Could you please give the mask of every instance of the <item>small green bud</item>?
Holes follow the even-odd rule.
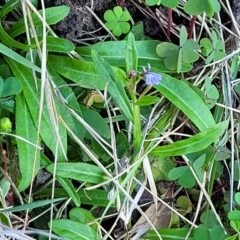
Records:
[[[0,130],[1,132],[5,132],[8,133],[12,131],[12,124],[9,118],[5,117],[3,118],[1,118],[0,121]]]

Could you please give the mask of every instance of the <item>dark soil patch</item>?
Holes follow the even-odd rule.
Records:
[[[106,31],[103,29],[100,31],[101,26],[97,20],[93,16],[90,12],[87,7],[91,8],[91,9],[103,22],[103,16],[105,11],[109,9],[113,9],[117,4],[115,0],[93,0],[95,1],[87,0],[45,0],[45,7],[50,7],[54,6],[65,5],[70,7],[70,12],[66,18],[62,21],[54,26],[52,27],[59,37],[68,39],[75,43],[79,42],[83,39],[90,39],[89,43],[94,43],[98,41],[98,36],[106,35]],[[144,25],[144,30],[146,35],[154,39],[164,39],[160,28],[158,24],[155,20],[145,16],[131,3],[127,2],[126,6],[131,15],[135,22],[143,21]]]

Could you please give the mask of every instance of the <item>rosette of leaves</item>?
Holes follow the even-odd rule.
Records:
[[[219,12],[221,7],[220,2],[219,4],[218,0],[188,0],[186,4],[184,6],[184,10],[187,14],[192,15],[199,15],[205,12],[208,17],[212,17],[214,14],[214,12]]]
[[[104,18],[106,22],[105,24],[108,29],[112,31],[112,33],[116,36],[120,36],[120,35],[128,33],[130,29],[130,24],[127,22],[129,21],[131,17],[128,11],[123,11],[121,7],[120,6],[116,6],[113,10],[107,10],[104,14]]]
[[[218,39],[217,35],[215,31],[212,31],[212,41],[209,40],[211,39],[205,38],[201,39],[200,44],[202,46],[201,51],[202,55],[207,57],[205,61],[206,64],[210,63],[210,62],[219,60],[226,56],[226,55],[223,51],[225,47],[224,42]]]
[[[172,43],[166,42],[161,43],[157,46],[156,51],[158,55],[162,58],[164,58],[164,63],[166,67],[170,70],[174,71],[181,72],[182,64],[183,63],[187,64],[191,64],[199,59],[199,54],[196,52],[201,49],[200,48],[199,44],[192,39],[187,39],[187,31],[185,27],[183,25],[180,30],[180,46],[178,46]]]

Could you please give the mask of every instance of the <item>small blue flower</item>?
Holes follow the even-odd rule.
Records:
[[[151,66],[148,62],[148,68],[147,70],[144,66],[143,69],[142,76],[144,76],[144,79],[146,83],[146,85],[158,85],[160,82],[162,78],[162,75],[154,72],[150,72]]]

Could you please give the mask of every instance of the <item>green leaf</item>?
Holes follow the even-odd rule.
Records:
[[[57,23],[67,16],[70,10],[71,9],[67,6],[62,5],[62,6],[47,8],[44,10],[46,15],[46,21],[48,25],[56,24]],[[15,24],[13,26],[8,32],[10,36],[14,38],[15,37],[25,32],[26,31],[25,28],[24,19],[22,18]],[[32,17],[33,25],[36,27],[42,26],[43,23],[42,22],[37,16],[34,12],[32,15]],[[39,10],[39,14],[42,15],[42,10]],[[30,27],[30,22],[29,24],[29,29]]]
[[[184,140],[181,140],[169,145],[157,147],[149,154],[156,156],[176,156],[183,155],[194,152],[200,151],[207,147],[212,143],[217,140],[223,134],[226,129],[228,125],[228,121],[224,121],[211,127],[208,129]]]
[[[35,45],[27,45],[20,43],[17,41],[16,41],[8,35],[8,34],[3,28],[1,24],[1,21],[0,24],[0,38],[3,43],[8,46],[17,48],[21,49],[26,50],[30,48],[35,47]]]
[[[125,22],[130,20],[131,18],[131,16],[129,12],[127,11],[123,11],[119,19],[119,21],[124,21]]]
[[[69,195],[76,206],[80,206],[80,198],[75,189],[72,183],[69,179],[60,177],[56,176],[58,177],[56,177],[58,181],[63,187]]]
[[[162,0],[162,5],[168,8],[174,8],[178,6],[178,2],[180,1],[176,0]]]
[[[240,205],[240,192],[237,192],[235,195],[235,199],[238,205]]]
[[[234,221],[240,221],[240,211],[236,210],[232,210],[234,211],[230,211],[228,214],[228,219]]]
[[[114,22],[114,20],[117,24],[118,18],[117,20],[116,16],[112,10],[107,10],[104,14],[104,20],[110,22]]]
[[[177,68],[179,72],[183,70],[181,69],[183,68],[179,69],[180,65],[178,65],[183,63],[180,61],[179,60],[179,56],[181,52],[181,48],[179,51],[179,49],[177,50],[169,51],[169,55],[164,59],[164,63],[167,68],[172,71],[177,70]]]
[[[22,87],[21,83],[18,78],[12,77],[10,77],[5,80],[3,90],[1,92],[1,97],[6,97],[20,93],[22,91]]]
[[[63,39],[55,37],[48,36],[46,39],[47,45],[47,51],[52,52],[56,52],[67,53],[73,51],[75,47],[73,43],[65,39]],[[38,37],[39,42],[43,43],[42,42],[42,36]],[[32,42],[35,43],[35,39],[31,39]]]
[[[70,240],[90,240],[88,239],[95,240],[100,240],[100,236],[98,236],[97,232],[94,231],[90,226],[76,222],[71,220],[65,219],[60,219],[56,220],[53,220],[52,223],[52,228],[55,233],[62,237],[66,238]]]
[[[119,22],[119,25],[122,32],[124,34],[128,33],[130,30],[130,24],[127,22]]]
[[[126,41],[110,41],[108,42],[103,42],[99,43],[86,47],[77,47],[75,50],[84,58],[89,61],[91,61],[91,50],[94,49],[98,51],[99,55],[103,57],[110,65],[120,67],[126,70],[125,51],[126,45]],[[147,66],[149,62],[151,65],[151,70],[154,71],[166,72],[170,72],[168,68],[164,64],[164,59],[159,57],[156,51],[157,46],[161,42],[154,40],[145,40],[143,41],[135,41],[136,46],[138,54],[138,59],[139,71],[142,71],[142,66]],[[186,64],[183,64],[181,71],[185,72],[190,70],[192,67]]]
[[[17,138],[16,138],[18,150],[19,164],[21,175],[21,180],[18,186],[18,190],[21,192],[28,188],[33,180],[37,173],[40,168],[40,149],[36,149],[36,147]],[[33,120],[26,102],[25,97],[23,93],[16,96],[16,135],[17,135],[27,140],[32,143],[35,143],[37,139],[37,129],[35,128]],[[34,166],[35,167],[34,174],[33,171]]]
[[[119,24],[118,22],[117,24],[112,31],[115,36],[120,36],[122,34],[122,30],[120,25]]]
[[[203,1],[205,0],[188,0],[186,4],[185,2],[184,9],[184,10],[187,14],[192,15],[199,15],[203,13],[205,9],[204,6]]]
[[[92,50],[92,57],[95,64],[95,66],[98,72],[101,77],[103,82],[107,85],[107,90],[111,96],[117,103],[121,110],[127,118],[131,121],[133,121],[133,115],[131,106],[122,83],[121,82],[116,76],[110,65],[102,58],[99,56],[95,50]]]
[[[189,39],[185,41],[183,45],[183,48],[186,48],[192,50],[198,51],[200,48],[199,44],[195,41],[193,39]]]
[[[131,33],[129,33],[127,38],[125,54],[126,64],[126,70],[127,74],[129,74],[131,70],[137,71],[138,63],[138,52],[135,43],[134,35]]]
[[[69,79],[86,88],[96,88],[100,90],[104,90],[106,84],[98,74],[92,62],[82,61],[79,60],[61,56],[48,55],[48,59],[55,70],[56,71],[61,75],[68,79]],[[114,68],[115,73],[117,74],[118,78],[122,79],[126,79],[126,77],[124,77],[123,71],[117,68]]]
[[[119,20],[122,14],[122,12],[123,12],[121,7],[120,6],[116,6],[116,8],[115,6],[113,10],[115,14],[117,19]]]
[[[205,104],[202,100],[191,88],[187,83],[178,80],[168,75],[161,73],[162,77],[161,84],[154,87],[159,91],[170,101],[175,105],[181,110],[182,110],[187,117],[202,131],[214,125],[215,123],[213,117],[211,113]]]
[[[148,106],[156,103],[160,101],[160,98],[155,96],[144,96],[140,98],[135,104],[139,106]]]
[[[161,2],[161,0],[146,0],[146,4],[149,6],[159,5]]]
[[[108,178],[105,174],[98,166],[85,163],[72,163],[68,162],[70,163],[59,163],[57,164],[56,175],[61,177],[73,179],[80,181],[92,183],[101,183],[107,180],[108,180]],[[46,169],[51,173],[55,172],[54,171],[54,164],[50,164]]]
[[[14,51],[4,45],[0,43],[0,52],[4,55],[21,64],[25,66],[25,67],[32,68],[30,69],[34,70],[38,72],[41,72],[41,69],[31,62],[29,61],[25,58],[18,54]]]
[[[94,221],[95,219],[91,212],[83,208],[74,208],[69,211],[69,216],[70,220],[72,220],[81,223],[87,224]],[[98,228],[97,224],[92,224],[88,226],[91,226],[96,232]]]
[[[14,9],[15,9],[22,4],[17,0],[10,0],[8,1],[2,6],[1,11],[1,18],[3,18],[5,16]]]
[[[189,167],[187,166],[184,166],[180,167],[174,168],[169,172],[168,176],[170,180],[176,180],[186,173],[189,169]]]
[[[108,125],[101,115],[97,112],[90,109],[81,105],[81,110],[83,117],[84,120],[100,135],[105,138],[109,139],[110,137],[110,130]],[[86,137],[89,138],[89,133],[86,133]]]
[[[23,90],[30,112],[36,128],[38,125],[38,111],[36,111],[40,104],[40,92],[36,91],[35,80],[31,71],[27,68],[11,60],[6,58],[6,60],[9,64],[14,74],[22,83]],[[42,139],[51,150],[54,154],[58,143],[58,140],[56,136],[56,133],[53,128],[49,114],[46,102],[45,100],[43,106],[43,111],[41,119],[41,128],[40,135]],[[65,153],[67,146],[67,137],[66,130],[60,123],[58,131]],[[62,151],[61,147],[59,147],[59,159],[64,160],[64,154]],[[37,79],[37,83],[39,83],[38,81]],[[39,85],[38,88],[39,90]]]
[[[199,58],[199,57],[198,53],[192,50],[184,48],[180,49],[182,50],[182,61],[185,63],[192,63],[198,60]]]
[[[175,166],[175,165],[172,159],[163,157],[155,157],[151,162],[151,168],[152,172],[155,182],[157,182],[161,180],[169,180],[168,174]]]
[[[67,101],[67,105],[71,108],[74,109],[82,118],[82,115],[80,107],[78,102],[71,87],[68,87],[66,82],[61,78],[49,62],[47,64],[48,73],[51,75],[51,78],[58,88],[59,91],[62,95],[65,100],[67,100],[68,96],[72,96],[70,100]],[[59,108],[61,113],[61,117],[67,125],[78,138],[82,140],[84,138],[86,130],[85,129],[79,121],[74,117],[71,114],[68,110],[62,103],[58,102],[56,102]],[[59,87],[61,86],[66,86],[64,87]]]
[[[207,240],[211,240],[210,236],[210,232],[207,228],[199,227],[195,229],[194,232],[194,240],[200,240],[202,239]]]
[[[3,97],[1,95],[3,94],[1,94],[4,86],[4,82],[1,76],[0,79],[0,96]]]
[[[8,212],[11,213],[16,212],[23,211],[31,209],[37,208],[48,205],[52,203],[58,202],[66,199],[64,198],[54,198],[56,199],[43,200],[35,201],[31,203],[29,203],[22,205],[14,207],[11,207],[6,209],[0,210],[0,213],[4,213]]]
[[[168,42],[164,42],[159,44],[158,44],[156,48],[156,51],[159,56],[163,58],[168,56],[170,51],[178,51],[179,49],[179,47],[174,44]]]
[[[180,29],[180,46],[183,46],[184,44],[187,40],[188,34],[185,26],[182,26]]]

